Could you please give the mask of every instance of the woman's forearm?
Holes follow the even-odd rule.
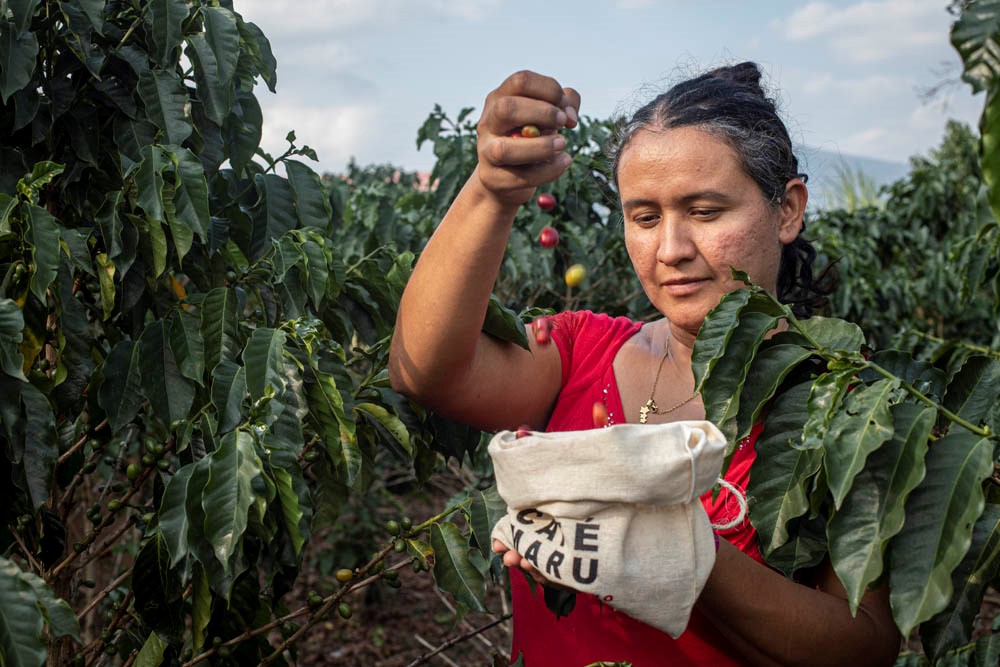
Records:
[[[841,585],[828,565],[821,566],[816,588],[799,584],[757,562],[722,540],[714,569],[698,602],[698,607],[742,654],[755,665],[841,666],[846,664],[854,667],[892,665],[899,650],[899,636],[892,619],[887,590],[883,588],[865,594],[856,616],[852,617]]]
[[[390,355],[389,368],[394,387],[401,392],[433,402],[435,392],[445,392],[467,372],[473,364],[489,299],[503,258],[517,206],[497,199],[479,184],[478,176],[475,172],[464,187],[422,252],[401,299]]]

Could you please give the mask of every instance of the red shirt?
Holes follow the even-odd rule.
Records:
[[[520,570],[510,572],[514,610],[512,660],[523,654],[525,667],[583,667],[597,661],[629,661],[636,667],[683,666],[721,666],[745,664],[707,619],[695,609],[685,632],[676,641],[665,633],[615,610],[591,594],[577,593],[574,611],[560,619],[545,606],[540,587],[535,596]],[[552,337],[562,358],[562,387],[546,429],[550,431],[593,429],[592,405],[599,400],[606,405],[611,423],[626,423],[612,363],[622,344],[639,330],[643,324],[623,317],[615,318],[586,311],[560,313],[552,318]],[[761,430],[759,424],[740,445],[724,478],[745,491],[755,453],[754,443]],[[727,523],[738,511],[738,504],[725,488],[713,504],[711,491],[701,497],[711,522],[717,524]],[[718,535],[762,563],[754,529],[745,518],[741,524]]]

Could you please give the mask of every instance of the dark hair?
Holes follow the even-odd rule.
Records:
[[[677,84],[636,111],[630,120],[620,125],[608,151],[611,162],[611,172],[616,189],[620,156],[637,132],[646,128],[667,129],[685,126],[696,126],[721,137],[736,151],[747,174],[756,182],[769,205],[776,206],[781,203],[788,181],[795,178],[807,179],[807,175],[799,172],[798,163],[787,128],[777,113],[775,101],[767,96],[761,85],[762,73],[754,62],[745,62],[718,68]],[[817,254],[811,243],[800,234],[792,243],[783,246],[777,282],[777,299],[791,305],[796,316],[807,317],[816,309],[826,304],[826,298],[833,290],[833,276],[826,271],[814,279],[812,266]]]

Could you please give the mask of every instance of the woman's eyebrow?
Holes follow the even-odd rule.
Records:
[[[705,200],[714,201],[722,203],[728,203],[733,201],[733,197],[723,192],[709,189],[710,190],[701,190],[684,195],[677,200],[680,204],[689,204],[695,201]],[[637,207],[646,206],[656,206],[660,204],[657,200],[646,198],[631,198],[622,202],[622,208],[626,210]]]

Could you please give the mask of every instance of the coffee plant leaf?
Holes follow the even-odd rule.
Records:
[[[253,437],[245,431],[236,431],[223,437],[217,450],[208,456],[208,479],[202,494],[202,506],[204,513],[204,534],[223,570],[228,572],[231,558],[236,551],[241,548],[241,539],[247,527],[249,509],[260,499],[253,486],[253,480],[262,474],[262,464],[255,450]]]
[[[712,370],[725,353],[727,344],[734,332],[742,310],[750,301],[753,295],[749,289],[739,289],[723,296],[718,305],[707,314],[692,348],[692,368],[696,384],[695,391],[699,393],[712,374]]]
[[[235,361],[243,347],[239,324],[239,312],[238,297],[234,289],[219,287],[211,290],[206,294],[199,307],[201,318],[201,331],[205,346],[205,367],[210,373],[222,360]]]
[[[855,324],[841,319],[818,316],[814,316],[807,319],[798,321],[797,328],[813,342],[818,347],[823,349],[840,351],[857,352],[865,342],[864,332]]]
[[[57,275],[60,258],[59,240],[60,236],[60,226],[57,220],[47,210],[31,203],[27,207],[27,218],[28,232],[27,239],[30,244],[33,264],[30,285],[31,292],[40,300],[44,302],[46,292]]]
[[[218,417],[218,429],[221,434],[228,433],[237,427],[245,418],[244,403],[245,399],[249,397],[249,393],[246,381],[246,368],[230,360],[223,360],[215,368],[212,374],[211,401]]]
[[[135,667],[158,667],[162,664],[164,657],[164,653],[168,645],[155,631],[151,631],[149,635],[136,656],[134,663]]]
[[[987,503],[973,530],[971,543],[968,551],[952,574],[952,582],[955,592],[946,609],[920,625],[921,642],[925,651],[935,660],[947,651],[967,643],[972,639],[970,629],[981,610],[984,596],[989,585],[1000,573],[1000,505]]]
[[[995,416],[995,408],[1000,391],[1000,358],[976,355],[969,357],[949,383],[944,398],[944,405],[950,410],[967,421],[976,424],[989,420],[991,415]],[[990,424],[994,430],[1000,427],[1000,423]]]
[[[931,444],[925,460],[926,474],[921,483],[910,493],[905,506],[906,519],[902,531],[891,540],[889,550],[891,603],[894,617],[901,632],[906,635],[915,627],[943,610],[954,593],[950,575],[969,549],[973,527],[985,504],[982,482],[993,472],[993,443],[988,439],[962,430],[945,436]]]
[[[763,343],[753,358],[740,394],[740,406],[737,413],[735,441],[739,442],[748,436],[754,424],[760,421],[769,403],[787,377],[802,363],[812,355],[811,350],[798,344],[782,342],[781,333],[773,338]]]
[[[42,610],[43,606],[34,587],[29,583],[28,578],[37,576],[23,570],[14,562],[0,555],[0,620],[0,653],[12,664],[41,667],[46,664],[47,648],[43,636],[45,620]]]
[[[736,436],[739,428],[737,419],[742,391],[754,356],[767,335],[776,327],[783,312],[772,307],[771,302],[761,299],[752,299],[740,312],[738,323],[726,345],[726,353],[715,364],[711,372],[723,380],[705,384],[701,391],[707,418],[718,426],[728,440],[730,453],[737,442]]]
[[[252,332],[242,353],[242,357],[246,374],[246,383],[251,399],[258,401],[267,396],[283,393],[285,379],[284,375],[286,335],[283,331],[260,326]]]
[[[143,395],[149,400],[155,413],[165,425],[186,418],[195,399],[195,389],[182,374],[172,351],[165,331],[166,321],[159,320],[148,324],[143,332],[138,344],[140,383]]]
[[[515,311],[503,305],[495,295],[491,295],[483,326],[483,331],[500,340],[514,343],[527,350],[530,349],[524,324]]]
[[[856,382],[854,368],[850,368],[838,371],[821,373],[812,383],[807,404],[809,417],[804,425],[800,441],[795,445],[804,449],[815,449],[823,446],[824,439],[829,430],[832,419],[837,413],[850,386]]]
[[[871,454],[864,469],[857,475],[839,510],[834,513],[826,526],[832,566],[845,587],[852,615],[856,614],[858,605],[867,588],[882,575],[887,544],[903,527],[905,518],[904,505],[910,493],[925,476],[924,457],[928,448],[928,439],[936,417],[934,408],[904,402],[891,408],[894,425],[893,435],[885,444]]]
[[[484,604],[486,589],[486,581],[483,573],[471,560],[472,549],[467,539],[456,525],[447,521],[433,524],[430,529],[430,545],[434,552],[434,564],[433,573],[438,586],[441,590],[450,594],[469,609],[475,611],[486,611]]]
[[[898,379],[884,379],[869,385],[857,385],[843,402],[843,408],[834,415],[824,436],[823,447],[825,451],[824,465],[835,508],[839,509],[856,476],[864,466],[868,456],[893,435],[893,426],[889,405],[889,398],[898,386]]]
[[[34,74],[39,48],[39,42],[35,33],[29,31],[16,29],[15,25],[4,19],[5,26],[0,32],[0,54],[2,54],[2,66],[0,66],[0,97],[5,105],[16,91],[23,89],[31,81]]]
[[[758,534],[761,547],[765,558],[773,551],[789,540],[788,523],[809,510],[809,480],[822,468],[822,450],[805,450],[793,447],[792,443],[798,438],[807,417],[805,406],[810,383],[800,383],[777,396],[756,445],[759,464],[754,466],[751,472],[747,493],[755,500],[750,506],[750,519]]]
[[[996,0],[978,0],[966,7],[957,21],[951,26],[950,41],[961,57],[964,65],[963,80],[970,84],[975,92],[981,92],[995,83],[1000,77],[1000,3]]]
[[[0,369],[10,377],[26,382],[28,381],[23,372],[24,358],[18,346],[23,338],[24,320],[21,309],[16,302],[10,299],[0,299]]]

